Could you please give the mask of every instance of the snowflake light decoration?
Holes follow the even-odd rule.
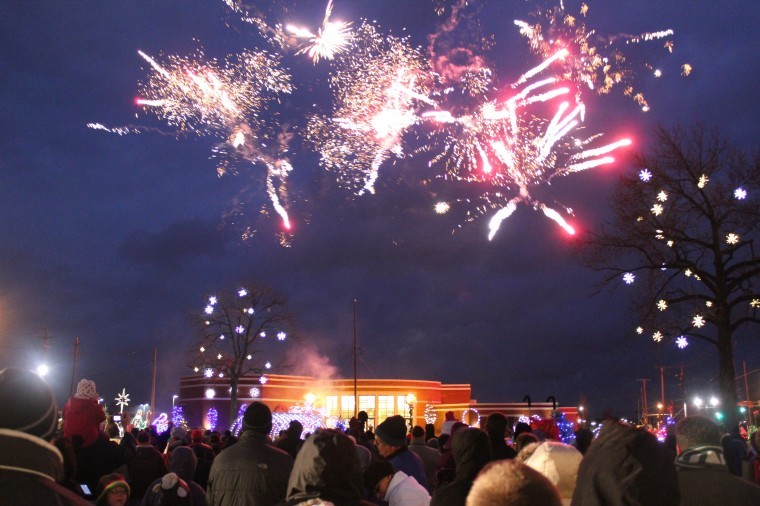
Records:
[[[738,187],[734,192],[734,197],[738,200],[744,200],[747,196],[747,192],[744,188]]]
[[[665,202],[667,200],[668,196],[668,194],[664,191],[660,191],[657,196],[657,200],[661,202]]]
[[[636,333],[640,335],[643,334],[644,330],[643,327],[640,326],[636,328]]]
[[[208,314],[212,314],[214,310],[213,306],[211,305],[207,305],[204,310],[205,313]]]
[[[204,369],[204,377],[209,378],[211,378],[214,374],[214,373],[213,369],[209,368],[205,368],[207,369]]]
[[[692,270],[687,268],[684,272],[684,274],[688,277],[690,277],[692,274]]]
[[[726,240],[727,244],[733,245],[737,244],[740,240],[740,236],[734,233],[730,233],[726,236]]]
[[[692,321],[693,326],[699,328],[703,327],[705,325],[705,321],[704,317],[700,315],[695,315]]]
[[[705,174],[701,175],[698,181],[697,186],[701,189],[702,189],[706,186],[709,181],[709,179]]]
[[[661,215],[664,209],[662,205],[660,204],[656,204],[651,208],[651,212],[656,216],[657,216]]]
[[[676,339],[676,343],[679,349],[684,349],[689,344],[687,339],[684,335],[680,336]]]
[[[238,292],[239,297],[245,297],[248,293],[246,289],[240,289]]]
[[[245,327],[241,325],[238,325],[235,329],[236,333],[240,334],[244,333],[245,329]]]
[[[710,308],[711,307],[713,306],[713,302],[709,300],[707,300],[706,302],[705,300],[706,307]]]
[[[209,298],[209,305],[211,305],[212,306],[216,304],[218,300],[217,297],[213,296],[212,296],[210,297]]]
[[[249,393],[250,397],[254,398],[258,398],[260,395],[260,389],[256,387],[252,387],[251,389],[250,387]]]
[[[263,375],[259,377],[259,382],[263,385],[267,383],[268,379],[266,376]]]
[[[284,341],[286,338],[287,337],[285,332],[281,331],[277,333],[277,339],[280,341]]]
[[[623,275],[623,279],[626,284],[632,284],[635,280],[635,274],[631,273],[632,272],[628,272]]]
[[[120,407],[120,412],[124,413],[123,412],[123,410],[125,406],[129,405],[130,400],[129,398],[129,394],[126,394],[125,389],[124,387],[122,391],[120,394],[119,393],[115,399]]]
[[[639,178],[644,182],[648,182],[650,181],[652,177],[652,173],[647,169],[642,169],[639,173]]]
[[[668,306],[666,301],[661,299],[657,303],[657,307],[660,311],[664,311],[666,310]]]
[[[272,366],[270,362],[266,362],[265,367],[267,369],[271,369]]]
[[[752,299],[754,300],[750,301],[750,306],[755,309],[760,307],[760,299]]]
[[[652,339],[656,342],[661,342],[663,338],[663,334],[659,331],[655,331],[652,337]]]

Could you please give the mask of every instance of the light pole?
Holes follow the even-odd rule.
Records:
[[[179,396],[176,394],[175,393],[172,397],[172,407],[176,406],[175,405],[175,402],[176,400]]]

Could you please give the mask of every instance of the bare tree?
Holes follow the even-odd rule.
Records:
[[[192,366],[196,372],[200,372],[210,377],[226,378],[231,388],[229,420],[230,424],[236,419],[238,406],[238,384],[243,375],[256,374],[262,376],[268,369],[269,364],[264,354],[265,341],[284,341],[288,336],[285,329],[293,322],[293,316],[285,310],[285,301],[269,287],[252,284],[233,292],[222,292],[210,297],[202,314],[191,317],[199,329],[200,339],[191,351]]]
[[[662,346],[670,345],[684,347],[690,339],[700,339],[714,346],[717,354],[721,399],[730,423],[735,423],[738,415],[733,344],[740,328],[750,323],[760,323],[760,258],[753,245],[760,232],[760,160],[750,160],[716,132],[709,132],[702,124],[690,129],[656,129],[652,153],[635,156],[637,173],[622,176],[612,198],[613,219],[581,242],[588,266],[603,273],[602,286],[620,285],[621,281],[629,284],[634,291],[632,306],[641,323],[636,333]]]

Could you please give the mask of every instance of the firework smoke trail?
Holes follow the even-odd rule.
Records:
[[[288,149],[282,142],[266,141],[274,137],[262,118],[261,112],[282,94],[292,92],[289,74],[281,68],[279,59],[265,52],[248,52],[228,57],[221,67],[215,61],[205,62],[202,52],[191,58],[169,57],[163,65],[140,50],[140,54],[154,70],[140,92],[145,98],[137,99],[139,104],[180,131],[203,135],[213,135],[223,139],[222,145],[215,148],[216,153],[242,158],[253,164],[261,163],[267,168],[266,185],[272,206],[281,217],[286,229],[290,229],[290,220],[282,201],[287,175],[292,169],[289,162],[280,155]],[[228,172],[232,166],[226,158],[217,169],[220,176]],[[266,148],[269,144],[276,146],[273,153]]]

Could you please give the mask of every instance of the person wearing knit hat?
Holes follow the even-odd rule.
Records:
[[[11,367],[0,370],[0,449],[0,501],[4,504],[89,504],[58,483],[64,478],[63,458],[60,451],[49,442],[57,424],[57,409],[52,390],[37,373],[23,369]]]
[[[406,475],[403,471],[395,471],[390,463],[386,461],[379,461],[370,464],[363,474],[363,480],[366,488],[369,493],[392,506],[429,506],[431,498],[426,489],[411,477]]]
[[[130,487],[126,481],[124,476],[118,473],[112,473],[106,475],[101,478],[98,484],[96,506],[124,506],[128,501],[130,494]]]
[[[408,450],[406,436],[407,430],[406,421],[400,414],[389,417],[375,428],[375,442],[379,455],[389,461],[396,471],[401,471],[417,480],[419,484],[426,488],[428,484],[423,462],[417,454]]]
[[[285,499],[288,481],[295,460],[287,453],[271,445],[269,438],[272,426],[272,416],[269,407],[260,402],[254,401],[246,409],[243,416],[243,430],[237,443],[226,448],[215,457],[210,471],[207,492],[208,503],[218,506],[227,506],[247,504],[277,504]]]
[[[98,402],[98,396],[94,381],[83,379],[78,383],[76,394],[69,399],[63,409],[63,421],[64,436],[74,441],[74,436],[82,437],[80,448],[88,447],[94,444],[98,438],[101,424],[107,419],[103,408]]]
[[[178,477],[176,473],[170,472],[163,477],[160,482],[153,487],[153,492],[158,493],[158,506],[170,506],[193,505],[189,486],[185,481]]]

